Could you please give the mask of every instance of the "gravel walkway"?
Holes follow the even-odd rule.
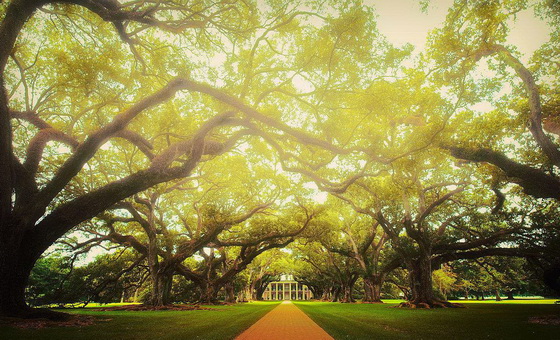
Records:
[[[235,339],[237,340],[316,340],[330,340],[334,339],[290,301],[284,301],[279,305],[259,320],[248,329]]]

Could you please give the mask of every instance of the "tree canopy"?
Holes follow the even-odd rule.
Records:
[[[504,268],[494,256],[520,257],[539,264],[549,286],[558,288],[559,263],[548,260],[558,233],[557,204],[560,196],[558,135],[559,6],[553,1],[452,1],[443,20],[427,34],[424,48],[394,43],[383,31],[382,5],[354,0],[244,1],[11,0],[0,4],[0,285],[0,314],[22,316],[43,316],[25,304],[25,291],[33,267],[40,260],[31,284],[52,266],[63,267],[51,272],[60,280],[67,280],[68,264],[61,258],[40,257],[57,243],[77,255],[104,248],[120,261],[108,264],[122,292],[149,283],[152,305],[166,304],[180,277],[196,287],[199,301],[214,302],[222,289],[232,301],[235,289],[247,299],[256,299],[279,270],[258,270],[256,263],[266,267],[286,253],[304,260],[290,270],[316,294],[351,303],[356,282],[364,285],[364,301],[379,302],[385,281],[407,288],[408,306],[453,306],[446,301],[453,264],[472,274],[462,261],[478,261],[480,268]],[[511,43],[512,29],[522,14],[547,26],[550,36],[531,55]],[[436,11],[437,1],[420,1],[418,16]],[[433,293],[434,282],[443,296]],[[507,281],[494,275],[495,282]]]

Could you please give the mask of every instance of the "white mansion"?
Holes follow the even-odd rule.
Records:
[[[294,280],[292,275],[282,275],[280,281],[270,282],[266,288],[263,294],[263,300],[307,300],[312,299],[313,295],[306,285],[299,283]]]

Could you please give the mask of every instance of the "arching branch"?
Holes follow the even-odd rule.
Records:
[[[89,136],[64,163],[58,170],[52,179],[38,195],[33,207],[29,213],[33,218],[37,218],[43,214],[45,208],[52,200],[95,154],[105,141],[124,129],[135,117],[148,108],[155,106],[169,99],[178,91],[184,88],[184,79],[178,78],[168,83],[164,88],[143,99],[128,109],[114,117],[112,121]]]
[[[560,198],[560,181],[542,171],[523,164],[518,163],[510,159],[498,152],[488,149],[472,149],[460,147],[450,147],[446,147],[454,157],[475,162],[486,162],[494,165],[504,171],[507,176],[515,178],[515,182],[522,187],[526,193],[538,198]]]

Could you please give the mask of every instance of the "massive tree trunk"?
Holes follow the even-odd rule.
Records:
[[[497,301],[501,301],[502,299],[500,295],[499,289],[496,289],[495,292],[495,300]]]
[[[25,298],[25,291],[31,271],[38,258],[43,251],[39,250],[34,251],[25,246],[26,241],[17,241],[18,237],[16,236],[10,239],[7,235],[3,234],[0,237],[0,315],[5,316],[27,318],[36,318],[65,319],[70,315],[47,310],[30,308],[26,303]]]
[[[5,88],[4,73],[9,56],[13,51],[14,44],[24,24],[43,3],[39,1],[14,0],[8,4],[0,26],[0,163],[0,312],[1,316],[32,317],[37,314],[43,314],[38,310],[33,310],[25,303],[25,289],[30,273],[37,258],[28,255],[37,253],[31,250],[26,252],[28,246],[24,241],[24,234],[27,229],[25,223],[19,223],[15,216],[13,204],[14,186],[24,179],[15,177],[14,156],[12,146],[12,132],[8,99],[8,95]]]
[[[556,261],[556,262],[544,269],[543,276],[543,280],[544,282],[547,286],[555,291],[557,295],[560,295],[560,261]]]
[[[355,282],[357,281],[358,275],[353,275],[343,282],[342,281],[341,290],[342,296],[340,300],[341,303],[351,303],[355,302],[353,295]]]
[[[228,303],[235,303],[236,301],[234,285],[232,282],[231,282],[224,284],[225,296],[225,302]]]
[[[331,300],[329,301],[333,302],[337,302],[339,299],[339,298],[341,291],[341,287],[331,287],[331,292],[330,296]]]
[[[152,278],[152,282],[153,286],[152,295],[150,303],[153,306],[164,306],[169,304],[172,302],[170,301],[173,279],[173,274],[167,273],[155,273]]]
[[[249,285],[245,287],[245,297],[244,301],[250,302],[258,299],[258,294],[256,284],[258,283],[254,281],[252,281]]]
[[[215,283],[207,282],[202,282],[199,287],[200,293],[199,297],[198,302],[204,304],[213,304],[217,303],[218,299],[217,297],[220,289]]]
[[[412,297],[411,302],[416,305],[422,304],[426,304],[429,306],[433,305],[435,301],[433,294],[432,281],[432,273],[431,262],[428,256],[423,254],[416,261],[411,262],[411,268],[409,268],[409,281],[410,279]]]
[[[253,299],[254,294],[250,286],[244,286],[239,292],[236,297],[235,300],[237,302],[250,302],[254,301],[254,297]]]
[[[313,295],[313,299],[320,299],[322,300],[323,295],[326,290],[324,287],[320,286],[310,285],[308,284],[307,286]]]
[[[27,317],[31,310],[27,305],[25,301],[25,290],[32,267],[32,265],[21,263],[21,259],[16,254],[19,253],[15,251],[8,245],[0,243],[0,315],[19,317]]]
[[[263,300],[263,295],[268,285],[268,281],[259,280],[255,280],[257,281],[252,282],[248,288],[248,300],[252,301],[259,300]]]
[[[423,308],[446,307],[461,307],[461,305],[439,300],[434,297],[432,283],[432,267],[430,255],[430,252],[420,249],[417,254],[417,258],[413,260],[408,259],[405,261],[409,274],[409,279],[411,291],[411,297],[410,301],[401,304],[402,307]]]
[[[341,303],[351,303],[356,301],[353,298],[353,284],[346,284],[341,288],[342,294],[342,296],[340,300]]]
[[[507,293],[507,300],[512,300],[516,299],[514,297],[514,291],[512,290],[508,290]]]
[[[381,289],[383,282],[383,278],[379,275],[372,275],[364,278],[364,297],[362,302],[373,303],[382,303],[381,298]]]
[[[266,288],[266,285],[261,284],[256,287],[255,287],[253,283],[250,288],[250,298],[252,301],[257,300],[263,300],[263,294]]]
[[[330,295],[331,289],[332,288],[326,288],[328,289],[324,289],[321,295],[320,301],[329,301],[330,299],[331,293]]]
[[[263,300],[263,295],[265,291],[268,284],[268,282],[259,281],[259,282],[256,288],[253,288],[252,295],[252,299],[255,300]]]

